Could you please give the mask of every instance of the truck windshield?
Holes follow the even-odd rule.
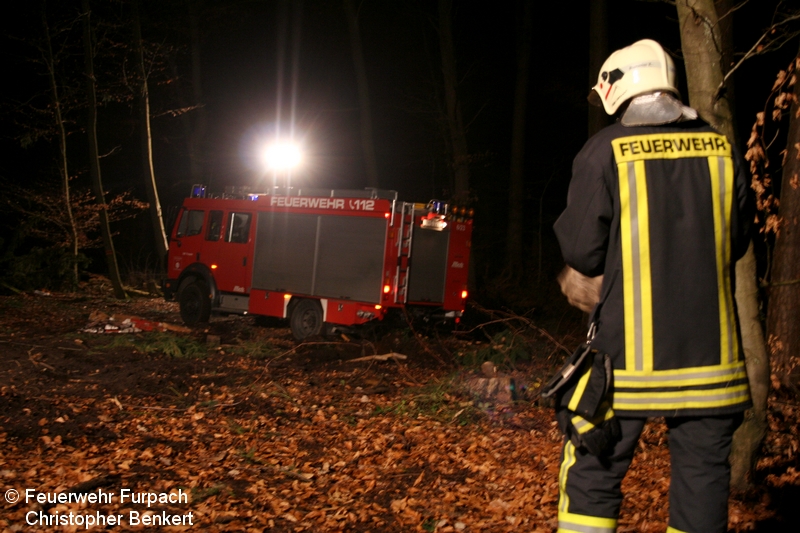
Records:
[[[205,212],[201,210],[189,210],[183,212],[176,236],[179,237],[186,237],[198,235],[202,232],[203,221]]]

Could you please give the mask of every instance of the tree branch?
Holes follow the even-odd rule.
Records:
[[[798,35],[800,31],[796,31],[782,34],[770,41],[766,45],[762,46],[762,42],[775,32],[778,28],[796,20],[800,20],[800,11],[796,11],[795,13],[788,15],[783,19],[777,22],[773,22],[764,32],[755,43],[733,67],[726,73],[715,94],[715,99],[719,98],[725,84],[729,78],[747,59],[781,48],[784,44]]]
[[[746,5],[749,1],[750,0],[743,0],[743,1],[729,9],[727,12],[722,15],[718,16],[718,21],[720,21],[732,14]]]

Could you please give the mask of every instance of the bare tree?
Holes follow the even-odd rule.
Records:
[[[756,455],[766,432],[766,411],[770,368],[760,321],[755,257],[752,243],[745,255],[736,265],[736,285],[735,296],[741,330],[743,348],[754,407],[746,412],[744,422],[735,434],[730,459],[732,472],[731,485],[734,490],[742,491],[748,488],[751,472],[755,464]],[[728,101],[718,89],[723,82],[725,74],[720,45],[722,41],[714,0],[677,0],[676,4],[680,25],[682,49],[685,62],[690,105],[698,110],[700,116],[733,142],[735,138],[733,113]]]
[[[190,25],[191,49],[191,72],[193,103],[197,107],[192,114],[186,114],[185,121],[191,121],[190,133],[187,137],[189,152],[190,173],[194,183],[206,183],[206,176],[203,168],[201,155],[207,128],[207,114],[203,102],[204,95],[202,82],[200,24],[201,11],[205,2],[201,0],[187,0]]]
[[[527,96],[529,80],[529,70],[533,29],[533,0],[522,0],[521,19],[517,29],[517,76],[515,86],[512,126],[511,157],[509,185],[508,220],[506,247],[506,268],[512,280],[517,281],[522,272],[523,240],[523,215],[525,188],[525,145]]]
[[[25,226],[25,233],[29,236],[44,242],[59,244],[71,238],[73,227],[65,227],[63,196],[50,188],[48,182],[17,186],[10,184],[5,184],[0,187],[0,195],[3,199],[4,206],[18,214],[20,223]],[[104,247],[100,231],[99,214],[102,208],[96,201],[94,193],[88,189],[80,187],[71,187],[71,209],[73,213],[74,227],[80,250]],[[109,198],[106,205],[110,223],[135,217],[147,208],[147,204],[133,198],[129,191]]]
[[[377,188],[379,182],[378,178],[377,163],[373,140],[372,121],[369,86],[366,72],[359,21],[360,4],[357,10],[352,0],[343,0],[344,8],[348,23],[352,55],[358,89],[360,113],[361,140],[368,185]]]
[[[744,54],[728,69],[717,87],[717,96],[729,87],[727,81],[744,62],[757,56],[776,51],[800,35],[800,8],[786,9],[783,2],[779,2],[773,14],[770,25],[764,30],[762,34]],[[720,15],[719,24],[724,29],[729,26],[732,13],[747,3],[747,0],[733,6],[733,0],[717,0],[717,11]],[[732,62],[733,54],[728,54],[723,51],[723,60]]]
[[[591,0],[589,8],[590,23],[589,28],[589,87],[595,86],[599,72],[603,62],[608,56],[608,15],[607,0]],[[601,107],[589,106],[588,111],[588,136],[590,137],[611,123],[612,119]]]
[[[457,92],[458,82],[454,42],[452,28],[452,0],[438,0],[439,24],[438,28],[446,110],[446,118],[448,127],[454,177],[454,200],[458,203],[466,202],[469,197],[469,185],[470,179],[469,156],[464,125]]]
[[[61,107],[61,100],[59,92],[59,86],[56,75],[56,58],[53,52],[51,34],[46,13],[43,9],[42,19],[44,38],[44,45],[41,50],[48,75],[53,106],[54,119],[57,127],[59,144],[59,168],[61,175],[64,210],[66,212],[69,229],[70,247],[74,263],[72,268],[73,278],[73,284],[76,288],[78,284],[78,257],[79,249],[77,225],[72,210],[72,201],[70,196],[69,169],[67,154],[67,135]]]
[[[189,52],[189,75],[185,77],[181,74],[178,58],[180,47],[176,46],[170,47],[168,52],[163,55],[168,65],[172,81],[169,85],[172,89],[173,98],[178,107],[165,113],[175,117],[179,117],[187,156],[188,172],[191,183],[208,185],[212,178],[205,173],[206,160],[204,146],[207,127],[207,119],[202,80],[202,45],[200,19],[215,19],[205,8],[205,2],[201,0],[186,0],[184,7],[180,12],[180,17],[188,17],[188,34],[180,37],[187,43]],[[155,117],[151,109],[151,119]],[[161,50],[165,48],[162,43]]]
[[[88,100],[88,115],[87,130],[89,149],[89,168],[95,196],[99,206],[100,229],[104,244],[106,261],[115,296],[121,300],[127,297],[122,284],[111,232],[109,222],[108,211],[103,190],[97,139],[97,105],[94,66],[94,48],[92,40],[91,22],[90,18],[91,14],[89,0],[82,0],[83,22],[83,33],[85,64],[86,88]]]
[[[773,230],[775,238],[771,264],[769,286],[769,300],[767,320],[768,342],[772,357],[780,368],[789,369],[794,359],[796,364],[800,349],[800,323],[797,319],[797,310],[800,306],[800,82],[797,78],[800,71],[800,51],[790,67],[779,76],[780,87],[776,92],[772,120],[780,120],[789,110],[789,127],[782,171],[777,215],[768,217],[765,224],[767,231]],[[762,124],[765,118],[761,115]],[[784,379],[790,379],[787,374]]]
[[[136,64],[140,80],[139,104],[140,108],[142,157],[144,182],[147,195],[156,251],[161,264],[166,258],[168,247],[167,239],[154,171],[152,151],[152,144],[150,118],[150,102],[148,84],[148,76],[144,58],[144,46],[141,33],[141,24],[139,10],[139,0],[136,0],[133,5],[134,14],[133,24],[136,52]]]

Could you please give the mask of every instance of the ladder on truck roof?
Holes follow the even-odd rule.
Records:
[[[400,237],[397,242],[398,253],[397,265],[395,279],[395,297],[394,302],[405,304],[408,300],[408,289],[411,264],[411,256],[414,225],[415,203],[402,202],[401,206],[400,227]]]

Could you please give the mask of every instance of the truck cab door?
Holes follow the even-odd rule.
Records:
[[[203,237],[202,232],[205,216],[205,211],[201,209],[188,209],[184,208],[180,215],[180,220],[175,229],[169,246],[169,277],[176,278],[185,268],[194,263],[200,261],[203,249]]]
[[[253,245],[253,212],[230,211],[225,214],[225,219],[222,228],[224,232],[217,244],[217,252],[215,256],[215,262],[216,268],[212,268],[219,290],[226,292],[241,293],[249,293],[250,285],[251,261]]]
[[[219,259],[222,254],[221,245],[223,233],[224,213],[222,210],[210,210],[208,214],[202,254],[203,263],[210,268],[219,289],[219,282],[216,270],[217,270]]]

